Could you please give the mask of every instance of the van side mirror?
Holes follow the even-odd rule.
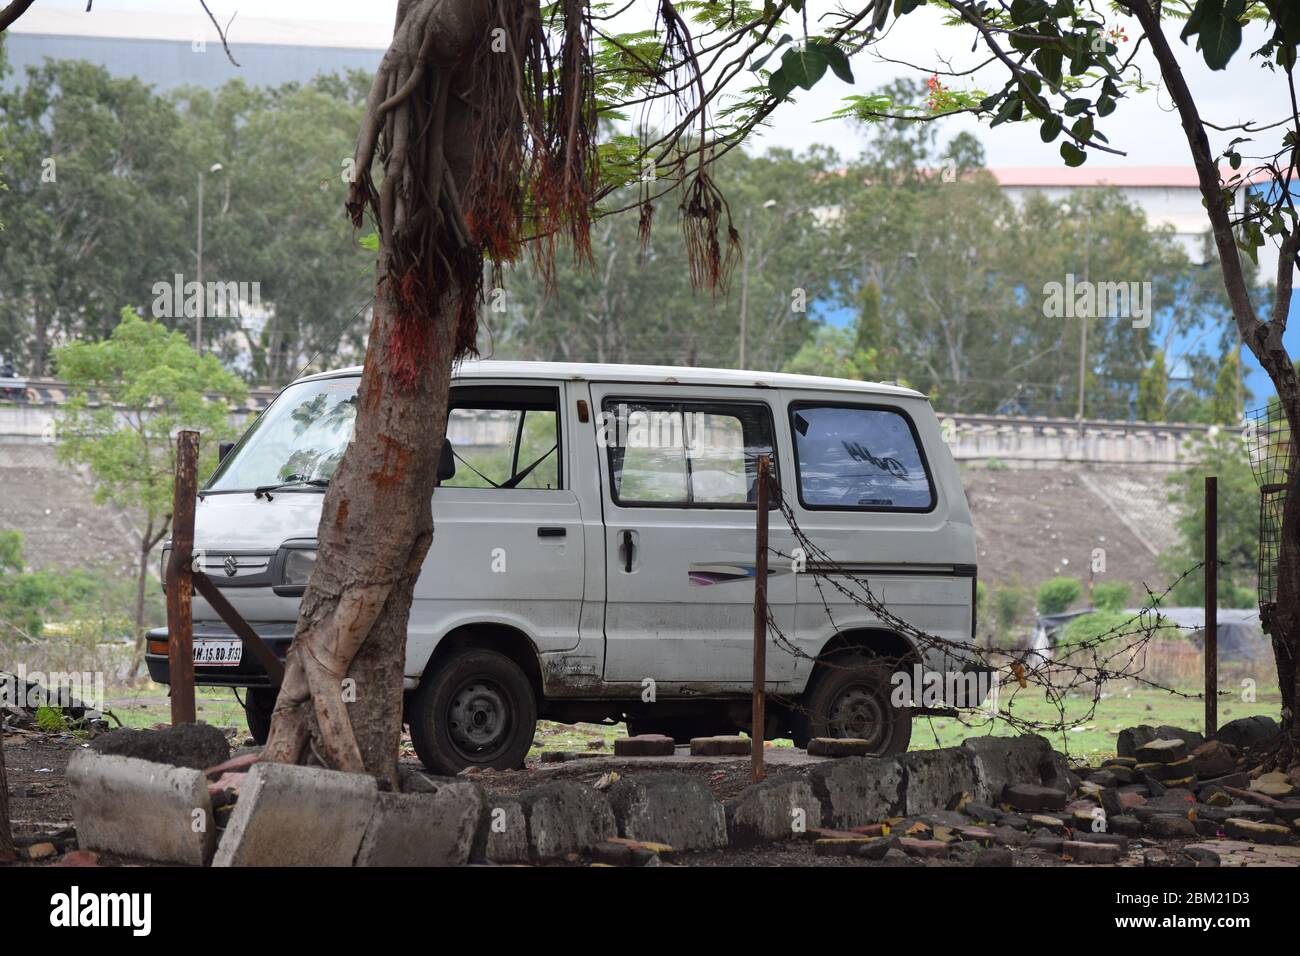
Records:
[[[232,441],[226,440],[219,442],[218,448],[218,463],[220,464],[228,455],[236,443]]]
[[[439,458],[437,473],[437,480],[439,484],[454,477],[456,472],[456,468],[452,445],[449,439],[444,439]]]

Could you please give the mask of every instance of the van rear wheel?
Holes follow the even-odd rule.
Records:
[[[490,650],[469,650],[443,663],[440,669],[423,682],[413,696],[409,716],[411,736],[417,755],[430,772],[453,775],[470,766],[498,769],[522,768],[536,729],[536,702],[531,684],[519,665],[504,655]]]
[[[888,756],[906,752],[910,742],[912,718],[910,708],[896,706],[890,701],[893,688],[891,682],[892,668],[882,660],[863,654],[844,654],[826,662],[806,699],[807,710],[799,736],[805,745],[811,737],[856,738],[867,740],[872,755]]]

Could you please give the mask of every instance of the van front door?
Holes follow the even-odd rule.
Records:
[[[452,386],[446,434],[454,452],[455,476],[441,482],[433,497],[434,536],[415,593],[408,630],[408,673],[420,674],[436,639],[463,623],[496,622],[522,631],[541,652],[568,650],[578,645],[585,576],[585,543],[580,503],[570,481],[569,432],[560,401],[561,385],[522,386],[485,383]]]
[[[725,388],[692,388],[592,383],[591,392],[602,477],[607,572],[605,681],[731,682],[747,684],[752,676],[756,472],[758,456],[774,452],[775,415],[772,406],[749,393]],[[795,579],[788,562],[770,557],[768,601],[783,633],[792,634]],[[794,672],[795,658],[768,641],[767,682],[788,681]],[[789,554],[794,543],[777,510],[771,513],[771,547]]]

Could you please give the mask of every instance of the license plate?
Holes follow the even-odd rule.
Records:
[[[237,666],[242,661],[242,642],[238,639],[207,639],[201,640],[195,639],[193,643],[193,661],[194,665],[215,666]]]

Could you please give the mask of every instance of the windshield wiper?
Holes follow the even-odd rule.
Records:
[[[284,482],[260,486],[254,489],[255,498],[265,497],[268,501],[274,500],[271,492],[293,487],[308,486],[319,488],[326,488],[329,484],[329,479],[311,479],[298,475],[289,475]]]

